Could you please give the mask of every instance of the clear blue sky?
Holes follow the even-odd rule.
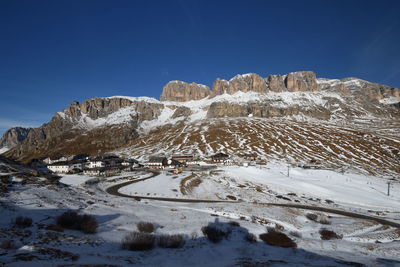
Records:
[[[0,134],[12,126],[37,126],[49,120],[55,112],[63,109],[74,100],[82,101],[92,97],[119,95],[159,97],[163,86],[170,80],[196,81],[210,86],[216,77],[228,79],[239,73],[255,72],[263,76],[301,70],[314,70],[319,77],[340,78],[352,76],[400,88],[400,1],[363,1],[338,0],[302,1],[233,1],[198,1],[186,0],[176,1],[70,0],[66,1],[16,0],[0,0]]]

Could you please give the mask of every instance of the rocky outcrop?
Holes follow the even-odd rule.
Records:
[[[172,120],[173,119],[180,117],[187,117],[191,115],[192,115],[192,113],[191,109],[187,107],[181,106],[182,107],[177,107],[175,111],[172,116]]]
[[[266,81],[268,85],[270,91],[277,92],[281,92],[286,90],[285,83],[285,81],[286,75],[269,75],[266,79]]]
[[[179,81],[171,81],[164,86],[160,99],[162,101],[172,101],[181,102],[193,100],[199,100],[208,97],[210,94],[210,90],[207,86],[195,83],[194,82],[190,84],[185,82]]]
[[[384,98],[394,97],[399,99],[400,95],[400,89],[366,81],[356,78],[332,79],[319,78],[317,81],[322,90],[330,91],[334,91],[342,93],[343,95],[352,96],[359,100],[366,101],[373,101],[380,100]]]
[[[307,91],[320,91],[320,88],[317,82],[315,73],[310,71],[305,71],[303,72],[296,72],[290,73],[286,76],[285,81],[285,87],[286,87],[288,91],[292,92]]]
[[[2,138],[0,140],[0,148],[6,147],[8,148],[12,148],[16,146],[25,140],[31,130],[31,128],[17,127],[15,127],[8,130],[4,133]]]
[[[211,104],[207,114],[208,118],[238,117],[252,117],[267,118],[282,117],[296,115],[306,115],[306,116],[318,119],[326,120],[330,118],[331,114],[330,110],[320,106],[316,107],[311,110],[307,108],[298,105],[288,106],[287,107],[281,106],[277,106],[272,103],[262,102],[252,102],[244,104],[234,104],[227,102],[215,102]]]
[[[226,93],[229,94],[233,94],[240,91],[243,92],[249,92],[268,93],[268,87],[266,82],[263,78],[256,74],[250,73],[251,74],[237,75],[228,81],[224,80],[218,79],[214,82],[212,90],[212,96],[219,95]]]

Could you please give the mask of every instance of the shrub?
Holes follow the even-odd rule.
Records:
[[[180,248],[184,246],[185,242],[186,242],[184,237],[182,234],[178,234],[170,235],[164,234],[166,235],[160,235],[158,238],[157,242],[159,247],[164,248]]]
[[[235,227],[240,227],[240,224],[238,222],[234,221],[229,221],[228,224]]]
[[[231,232],[232,231],[227,230],[223,230],[218,228],[215,226],[206,226],[201,229],[203,233],[211,242],[216,243],[220,242],[223,238],[227,238]]]
[[[67,211],[60,215],[57,219],[57,225],[62,227],[63,228],[75,230],[80,230],[84,232],[85,233],[96,233],[97,228],[98,224],[96,220],[93,216],[87,215],[80,215],[73,211]]]
[[[93,216],[87,215],[83,215],[81,218],[80,226],[80,230],[84,232],[85,233],[91,234],[96,233],[96,232],[98,225],[97,221],[96,220]]]
[[[56,231],[59,232],[63,232],[64,230],[65,229],[61,226],[57,224],[50,224],[52,225],[48,225],[46,228],[46,230]]]
[[[15,219],[14,224],[15,226],[20,228],[24,228],[31,227],[32,225],[32,219],[28,217],[19,216]]]
[[[148,222],[144,222],[142,221],[138,223],[137,224],[137,228],[139,232],[147,233],[151,233],[154,232],[154,227],[153,223]]]
[[[67,211],[57,217],[57,224],[62,227],[67,229],[80,230],[79,222],[80,220],[80,216],[76,213],[78,212],[71,211]]]
[[[245,240],[250,243],[254,243],[257,242],[257,239],[255,235],[251,233],[247,233],[245,236]]]
[[[124,238],[122,242],[122,248],[128,250],[135,251],[139,251],[150,250],[154,247],[155,243],[155,237],[153,234],[137,232],[136,231],[130,233],[126,236]]]
[[[342,236],[335,233],[334,231],[326,229],[321,229],[319,232],[322,240],[340,239],[342,239]]]
[[[285,234],[277,231],[275,230],[276,231],[271,231],[267,233],[261,234],[259,236],[260,239],[265,243],[272,246],[275,246],[287,248],[293,248],[297,247],[297,244],[290,238]]]
[[[17,246],[15,246],[15,242],[12,240],[2,240],[4,241],[0,242],[0,248],[3,249],[8,250],[13,249]]]

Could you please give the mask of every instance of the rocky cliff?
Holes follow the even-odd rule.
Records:
[[[224,94],[234,94],[238,92],[247,92],[268,93],[269,91],[278,92],[286,92],[284,91],[295,92],[318,91],[320,90],[315,73],[310,71],[304,71],[302,72],[294,72],[287,75],[271,75],[266,78],[263,78],[255,73],[251,73],[242,75],[237,75],[228,81],[223,79],[218,78],[214,81],[211,92],[208,87],[194,83],[190,84],[179,81],[173,81],[164,86],[160,99],[163,101],[183,101],[198,100],[209,96],[213,97]]]
[[[0,148],[12,148],[24,141],[31,130],[31,128],[15,127],[8,130],[4,133],[2,138],[0,140]]]
[[[190,84],[185,82],[179,81],[171,81],[164,86],[160,99],[162,101],[174,101],[179,102],[202,99],[210,95],[210,90],[207,86],[195,83],[194,82]]]

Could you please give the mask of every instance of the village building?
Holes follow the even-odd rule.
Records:
[[[98,168],[102,168],[106,166],[106,165],[103,159],[96,157],[97,158],[90,159],[87,164],[87,168],[91,169]]]
[[[114,168],[100,167],[102,168],[98,168],[84,169],[83,171],[84,175],[89,176],[105,177],[109,177],[115,175],[120,172],[120,169],[118,168]]]
[[[57,157],[48,157],[43,160],[46,164],[52,164],[58,162],[63,162],[67,161],[72,160],[73,156],[65,157],[67,156],[61,156]]]
[[[180,161],[178,162],[186,163],[192,161],[193,161],[193,155],[174,155],[170,158],[173,160]]]
[[[47,165],[47,168],[51,171],[57,173],[68,173],[70,170],[70,166],[67,161],[66,163],[65,161],[63,162],[58,162]]]
[[[211,157],[212,162],[217,163],[225,164],[229,164],[233,161],[231,161],[229,155],[226,154],[221,152],[219,153],[218,153],[212,156]]]
[[[240,157],[246,160],[251,161],[255,161],[259,158],[258,157],[256,153],[246,153],[248,154],[244,154],[240,155]]]
[[[168,164],[168,159],[165,157],[150,157],[149,161],[145,164],[148,168],[153,169],[164,169]]]

